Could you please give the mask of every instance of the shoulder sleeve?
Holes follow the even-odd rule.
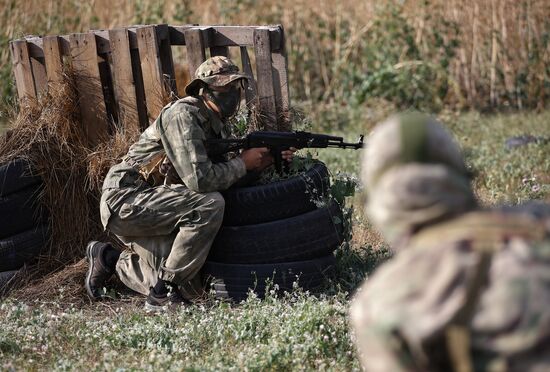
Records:
[[[465,255],[457,250],[434,247],[434,249],[415,251],[402,251],[397,256],[377,270],[373,277],[368,279],[355,296],[351,308],[351,317],[354,327],[361,360],[368,361],[367,371],[419,371],[427,369],[423,362],[427,360],[429,352],[424,349],[428,340],[432,341],[439,336],[462,306],[465,298],[465,282],[469,267],[473,267],[472,255]]]
[[[157,121],[160,137],[168,158],[172,163],[178,174],[188,188],[197,192],[209,192],[223,190],[229,187],[246,173],[245,163],[239,157],[226,162],[213,164],[207,155],[204,144],[205,136],[200,124],[203,119],[197,108],[190,105],[179,103],[163,113],[162,120]]]

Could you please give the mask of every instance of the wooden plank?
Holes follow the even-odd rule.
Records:
[[[216,47],[210,47],[210,55],[213,56],[220,56],[229,57],[229,48],[226,46],[220,46]]]
[[[138,106],[134,76],[132,69],[132,61],[127,28],[109,30],[109,36],[113,69],[113,85],[115,97],[117,104],[119,122],[123,124],[125,129],[140,131],[140,124],[137,106]]]
[[[193,29],[188,29],[184,32],[185,36],[187,52],[188,66],[191,79],[195,76],[195,72],[202,62],[206,61],[205,45],[204,41],[203,32],[201,29],[195,28],[191,28]]]
[[[221,46],[254,46],[253,34],[255,29],[261,26],[212,26],[215,32],[207,36],[204,40],[206,48]],[[185,25],[183,26],[168,26],[168,34],[166,35],[170,40],[170,45],[186,45],[185,31],[189,29],[197,28],[197,25]],[[38,58],[43,57],[42,38],[38,37],[34,37],[27,40],[29,44],[29,55]],[[270,34],[271,50],[275,51],[281,48],[282,35],[278,26],[268,27]],[[98,54],[110,53],[110,48],[107,41],[106,43],[108,31],[104,30],[97,30],[98,38]],[[58,35],[61,45],[62,55],[70,56],[70,35]],[[140,26],[129,27],[130,49],[139,49],[135,32]],[[165,36],[165,31],[162,29],[162,35]]]
[[[289,96],[288,75],[288,65],[285,45],[284,44],[284,32],[282,26],[280,26],[281,34],[282,36],[283,34],[281,48],[279,51],[272,53],[271,57],[273,62],[273,82],[275,97],[275,101],[277,113],[277,125],[279,131],[291,131],[291,126],[289,114],[290,100]]]
[[[107,54],[102,54],[98,56],[98,64],[103,95],[106,108],[106,115],[110,122],[118,122],[118,112],[115,98],[114,97],[114,92],[112,76],[111,69],[111,53]]]
[[[254,31],[254,44],[256,60],[257,76],[258,112],[258,122],[263,125],[264,130],[277,130],[277,120],[275,99],[274,94],[273,79],[269,29],[265,28],[259,28]]]
[[[47,36],[43,38],[43,44],[47,77],[49,84],[61,83],[63,80],[63,62],[59,38],[56,36]]]
[[[79,97],[79,104],[83,129],[86,134],[89,145],[95,145],[108,137],[108,123],[98,63],[98,59],[95,35],[92,33],[84,33],[80,34],[72,34],[69,38],[71,49],[71,58],[73,71],[75,75],[77,89]]]
[[[248,51],[246,47],[240,47],[241,59],[243,68],[243,72],[250,77],[245,93],[246,100],[247,106],[249,110],[253,111],[257,105],[257,90],[256,83],[252,69],[252,67],[249,56]]]
[[[159,50],[161,61],[161,66],[164,79],[165,83],[168,85],[168,89],[176,96],[178,96],[178,93],[176,83],[176,79],[174,67],[172,51],[170,42],[168,25],[165,24],[161,25],[157,25],[156,29],[157,31],[157,36],[160,41]]]
[[[134,80],[136,92],[136,98],[138,115],[139,119],[140,129],[144,130],[149,126],[149,122],[145,97],[145,92],[141,67],[141,62],[139,54],[139,50],[135,49],[130,49],[131,58],[132,66],[132,73],[134,77]]]
[[[47,78],[46,69],[45,65],[44,58],[36,58],[30,57],[33,75],[37,96],[43,94],[47,89]]]
[[[262,26],[210,26],[214,31],[204,38],[205,47],[228,46],[254,46],[254,30],[260,27],[266,28]],[[185,31],[195,28],[200,28],[187,25],[185,26],[170,26],[170,40],[172,45],[188,45],[185,36]],[[266,27],[270,32],[271,49],[276,50],[280,49],[281,40],[280,29],[276,26]]]
[[[19,99],[32,98],[36,98],[36,94],[32,72],[32,68],[28,50],[27,40],[16,40],[9,43],[12,57],[13,74],[14,72]]]
[[[136,30],[138,42],[140,62],[144,85],[145,97],[149,122],[153,122],[159,114],[164,105],[163,97],[166,95],[162,70],[161,61],[159,53],[159,41],[156,33],[155,26],[146,26]]]

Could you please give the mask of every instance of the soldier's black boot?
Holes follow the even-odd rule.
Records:
[[[85,285],[88,295],[93,299],[98,299],[105,296],[104,289],[105,283],[112,275],[115,271],[116,260],[118,259],[119,252],[109,244],[96,241],[91,241],[86,248],[86,255],[89,265],[88,271],[85,280]]]
[[[169,288],[166,288],[165,282],[159,280],[156,286],[150,288],[150,291],[145,303],[145,309],[148,311],[157,312],[171,310],[188,303],[184,298],[177,285],[169,284]]]

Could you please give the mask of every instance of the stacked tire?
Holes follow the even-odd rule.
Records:
[[[343,240],[342,213],[340,206],[334,201],[321,203],[317,200],[327,200],[329,192],[329,178],[326,166],[319,161],[301,175],[264,185],[229,189],[223,193],[226,204],[224,221],[212,246],[208,259],[203,268],[204,275],[209,280],[216,297],[239,301],[246,298],[251,289],[260,297],[265,296],[267,286],[276,287],[283,291],[292,289],[296,283],[305,290],[312,290],[322,285],[327,276],[333,273],[335,262],[333,252]]]
[[[17,159],[0,166],[0,293],[7,286],[20,268],[26,263],[33,261],[41,252],[46,245],[48,237],[47,218],[43,209],[39,205],[37,198],[42,186],[41,180],[38,176],[33,176],[28,162],[23,159]]]

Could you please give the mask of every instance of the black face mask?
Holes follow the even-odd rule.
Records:
[[[206,90],[206,95],[208,99],[214,102],[219,109],[222,118],[229,118],[233,116],[237,111],[239,107],[241,99],[240,89],[234,86],[232,86],[229,91],[225,92],[214,91],[209,89]]]

